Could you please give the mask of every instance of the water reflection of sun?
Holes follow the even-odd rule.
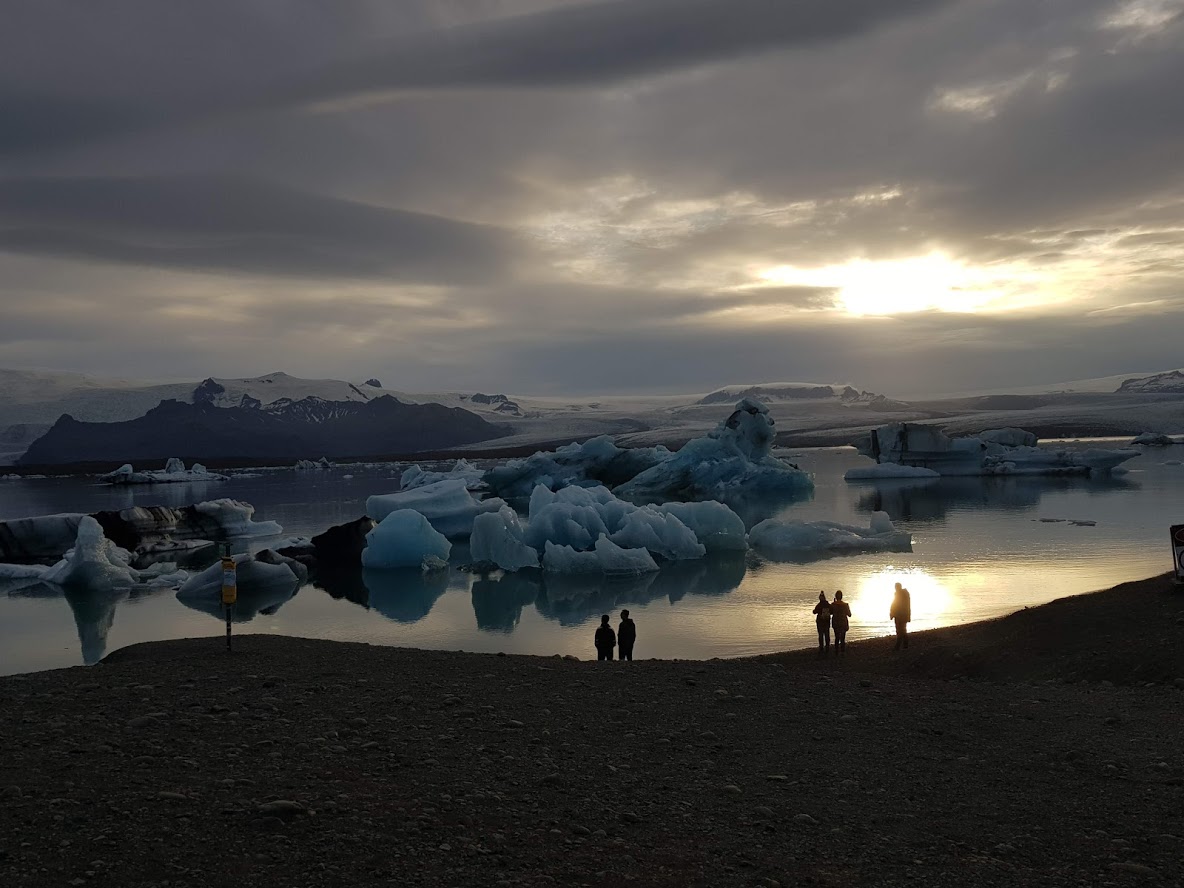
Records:
[[[877,623],[890,626],[889,613],[895,591],[894,584],[899,581],[910,592],[912,621],[909,627],[918,629],[948,622],[950,613],[958,607],[956,592],[940,580],[917,568],[905,569],[887,568],[857,580],[855,589],[846,591],[845,595],[854,612],[859,614],[859,622],[866,626]]]

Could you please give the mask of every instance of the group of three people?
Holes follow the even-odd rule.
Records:
[[[836,656],[846,655],[846,636],[852,614],[850,607],[843,599],[843,591],[837,590],[833,601],[828,601],[824,590],[819,592],[819,600],[813,609],[818,633],[818,656],[823,657],[829,656],[831,644],[831,631],[833,627]],[[909,591],[897,581],[889,616],[895,623],[897,637],[894,650],[908,649],[907,625],[911,620],[911,597]]]
[[[636,640],[636,628],[634,622],[629,616],[629,610],[621,610],[620,616],[621,620],[617,632],[613,630],[610,624],[610,616],[606,614],[601,616],[601,624],[595,632],[595,644],[598,654],[598,660],[602,661],[606,660],[610,661],[614,659],[614,648],[618,648],[618,659],[632,661],[633,648]]]

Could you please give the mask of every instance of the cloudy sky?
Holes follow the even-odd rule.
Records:
[[[17,1],[6,4],[0,38],[0,366],[157,378],[252,375],[279,369],[299,376],[375,377],[401,390],[477,389],[532,393],[692,392],[741,381],[843,381],[896,395],[1018,386],[1179,366],[1184,350],[1184,0],[339,0]]]

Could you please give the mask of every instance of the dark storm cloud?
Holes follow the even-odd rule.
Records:
[[[190,91],[183,104],[152,97],[151,92],[122,106],[109,102],[0,92],[0,152],[27,151],[230,113],[262,112],[266,109],[349,99],[381,92],[436,89],[602,85],[771,50],[814,44],[863,33],[883,23],[943,6],[952,0],[797,0],[791,3],[768,0],[617,0],[563,7],[430,32],[365,55],[327,65],[302,76],[289,72],[286,81],[260,87],[258,75],[247,75],[246,84],[229,84],[203,93]]]
[[[0,250],[181,269],[231,271],[273,275],[384,279],[403,282],[483,283],[504,273],[513,253],[514,237],[497,229],[425,214],[391,209],[305,193],[262,182],[222,175],[148,178],[35,178],[0,180]]]

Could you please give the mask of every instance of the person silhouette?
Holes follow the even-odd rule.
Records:
[[[896,642],[893,650],[908,649],[908,634],[907,625],[911,619],[911,597],[909,591],[898,582],[895,585],[895,594],[890,610],[890,619],[894,620],[896,629]]]
[[[618,650],[618,659],[632,661],[632,653],[636,638],[636,629],[634,621],[629,616],[629,612],[626,608],[620,612],[621,621],[617,632]]]
[[[813,612],[816,616],[816,624],[818,635],[818,657],[825,657],[829,655],[830,645],[831,610],[824,591],[820,591],[818,603],[814,607]]]
[[[609,623],[610,619],[608,613],[601,616],[601,624],[595,632],[595,644],[598,654],[598,660],[613,661],[613,650],[616,645],[616,636]]]
[[[849,628],[849,620],[851,616],[850,606],[843,599],[842,590],[837,590],[831,605],[831,615],[834,634],[836,656],[845,656],[846,650],[845,636]]]

